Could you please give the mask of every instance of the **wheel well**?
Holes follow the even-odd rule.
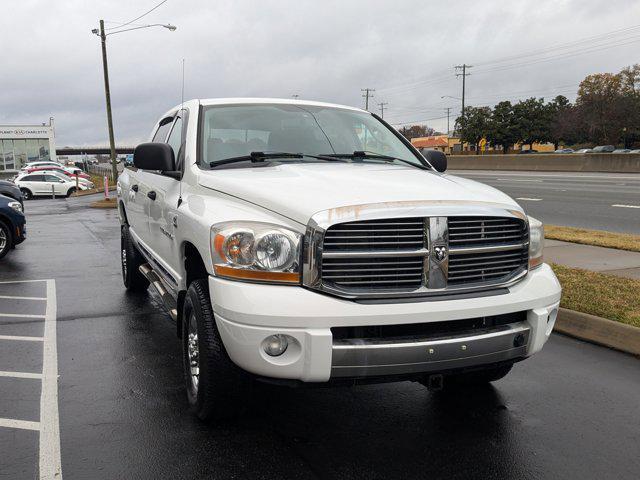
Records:
[[[193,244],[186,242],[184,245],[184,262],[187,288],[195,280],[209,277],[208,273],[204,262],[198,250]],[[186,290],[179,292],[177,302],[177,334],[180,339],[182,335],[182,311],[184,302],[186,295]]]

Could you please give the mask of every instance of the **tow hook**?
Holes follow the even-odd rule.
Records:
[[[443,375],[439,374],[434,374],[436,375],[431,375],[428,377],[427,386],[428,390],[432,392],[438,391],[442,390],[443,386]]]

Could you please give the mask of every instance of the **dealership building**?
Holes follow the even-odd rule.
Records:
[[[50,119],[49,124],[31,125],[0,125],[0,173],[20,170],[21,167],[28,162],[42,160],[56,160],[55,139],[53,119]]]

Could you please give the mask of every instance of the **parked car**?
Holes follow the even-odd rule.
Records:
[[[629,153],[634,154],[640,154],[640,149],[634,149],[629,152]]]
[[[630,153],[631,151],[631,149],[617,149],[612,152],[612,153],[623,154]]]
[[[75,180],[69,181],[59,177],[53,173],[35,172],[17,177],[14,182],[20,189],[25,200],[31,199],[36,196],[52,196],[53,192],[58,196],[63,196],[67,197],[76,191],[76,185]]]
[[[125,158],[124,165],[129,167],[133,166],[133,154],[127,154]]]
[[[136,146],[133,169],[125,168],[117,182],[118,210],[121,226],[121,266],[124,286],[131,291],[144,291],[152,285],[176,322],[182,349],[185,386],[189,406],[201,420],[231,417],[249,396],[254,379],[282,384],[414,380],[433,390],[462,384],[465,389],[505,377],[514,363],[539,352],[552,333],[562,290],[552,270],[542,259],[544,231],[541,222],[525,214],[521,206],[503,192],[468,179],[444,174],[448,159],[443,152],[428,150],[421,154],[391,126],[367,111],[347,106],[282,99],[217,99],[188,101],[162,115],[151,132],[150,142]]]
[[[574,150],[570,148],[565,148],[561,149],[556,149],[554,153],[566,154],[567,153],[574,153]]]
[[[598,146],[594,147],[591,153],[611,153],[615,151],[615,146],[611,145],[601,145],[603,146]]]
[[[593,151],[593,149],[587,148],[583,148],[578,150],[574,152],[577,153],[584,154],[587,153],[592,153]]]
[[[24,165],[21,169],[22,171],[26,171],[29,169],[43,167],[64,168],[64,167],[65,166],[60,163],[52,161],[36,161],[32,162],[29,162]]]
[[[26,238],[26,221],[23,209],[22,204],[14,199],[0,194],[0,259],[7,255],[7,253],[17,245],[23,242]]]
[[[81,190],[93,189],[95,186],[93,182],[85,178],[79,177],[75,177],[70,174],[66,174],[62,173],[57,170],[43,170],[36,173],[50,174],[54,175],[66,181],[70,181],[76,184],[76,180],[77,178],[78,185]]]
[[[520,154],[533,154],[538,153],[538,151],[534,149],[524,149],[517,152]]]
[[[23,196],[20,190],[13,182],[5,180],[0,180],[0,194],[13,199],[23,204]]]
[[[75,177],[76,175],[82,178],[89,179],[92,177],[79,169],[74,170],[76,171],[71,171],[71,168],[53,167],[36,167],[27,169],[27,173],[41,172],[48,171],[52,171],[60,173],[69,176]]]

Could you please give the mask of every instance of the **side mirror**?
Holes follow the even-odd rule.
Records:
[[[133,162],[135,167],[144,170],[154,170],[164,172],[175,171],[175,161],[173,149],[168,144],[162,143],[144,143],[137,146],[134,151],[134,158]]]
[[[423,156],[436,171],[441,172],[446,171],[447,167],[447,159],[446,155],[442,152],[437,150],[424,150],[421,152]]]

